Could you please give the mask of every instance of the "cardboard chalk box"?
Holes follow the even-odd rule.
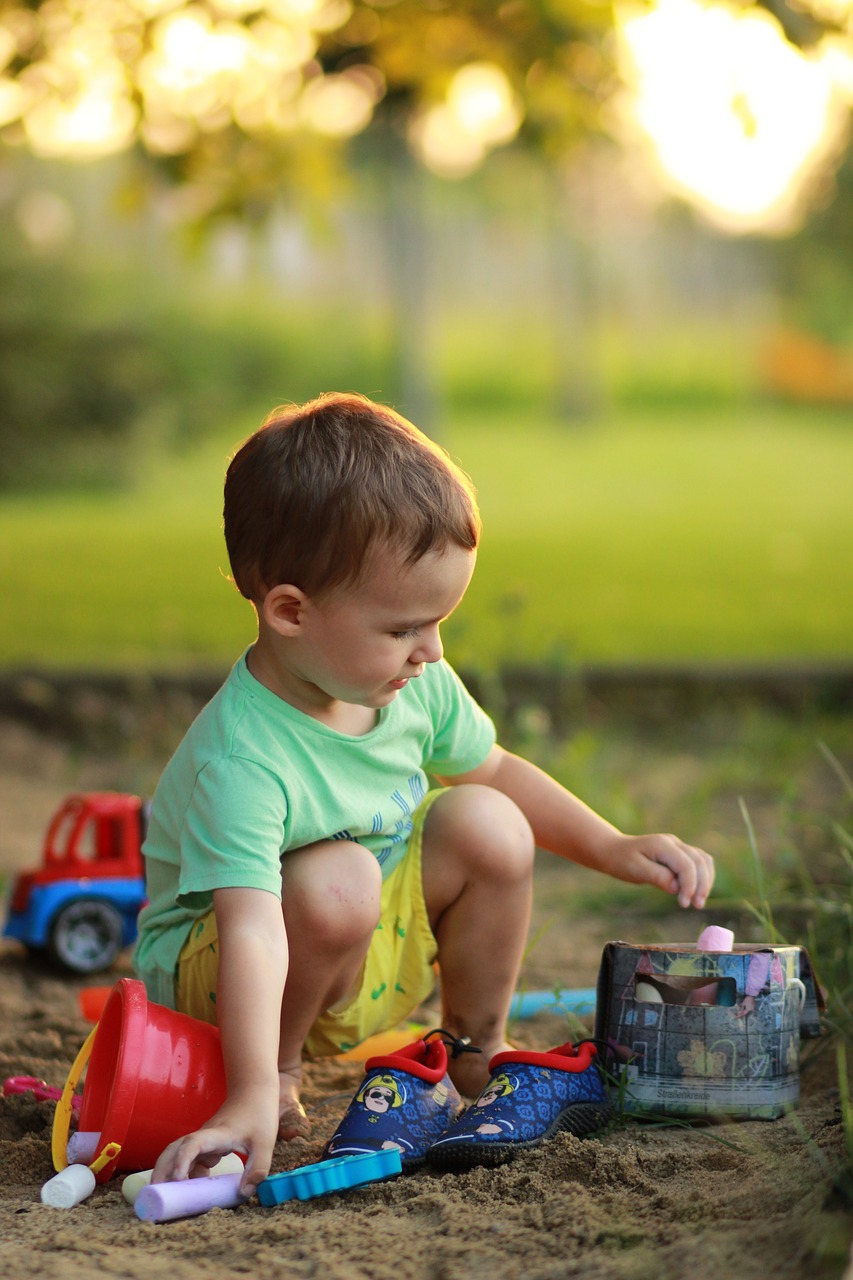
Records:
[[[605,945],[598,978],[595,1038],[609,1042],[627,1064],[625,1109],[634,1114],[651,1113],[689,1117],[735,1116],[745,1118],[774,1118],[798,1104],[800,1038],[820,1035],[822,999],[807,952],[799,946],[740,945],[729,952],[698,951],[695,946],[674,944],[640,947],[616,940]]]

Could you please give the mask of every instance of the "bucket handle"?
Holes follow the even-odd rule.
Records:
[[[51,1150],[54,1169],[59,1173],[68,1166],[67,1147],[73,1108],[72,1100],[76,1086],[88,1061],[97,1029],[97,1024],[90,1032],[83,1044],[70,1070],[61,1094],[55,1108],[52,1131]]]

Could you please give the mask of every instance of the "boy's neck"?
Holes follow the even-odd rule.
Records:
[[[247,652],[247,666],[253,677],[268,690],[292,707],[341,733],[351,736],[360,736],[371,731],[377,723],[378,711],[372,708],[332,699],[316,686],[303,680],[284,663],[277,660],[277,656],[260,638]]]

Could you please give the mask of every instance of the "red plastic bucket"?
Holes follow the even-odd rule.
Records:
[[[98,1182],[106,1181],[115,1171],[152,1168],[163,1149],[172,1141],[198,1128],[214,1114],[226,1097],[226,1081],[217,1027],[148,1001],[143,982],[123,978],[111,990],[94,1034],[84,1085],[79,1118],[79,1130],[101,1133],[100,1151],[111,1142],[121,1145],[120,1153],[97,1174]]]

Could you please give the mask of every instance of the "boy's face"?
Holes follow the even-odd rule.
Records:
[[[302,619],[302,636],[295,656],[299,677],[331,700],[378,708],[389,704],[410,679],[419,677],[427,663],[439,661],[443,653],[439,625],[457,608],[468,586],[475,563],[475,553],[452,545],[442,552],[430,551],[412,566],[404,567],[390,549],[381,549],[371,559],[370,567],[355,586],[336,591],[322,600],[309,600]]]

